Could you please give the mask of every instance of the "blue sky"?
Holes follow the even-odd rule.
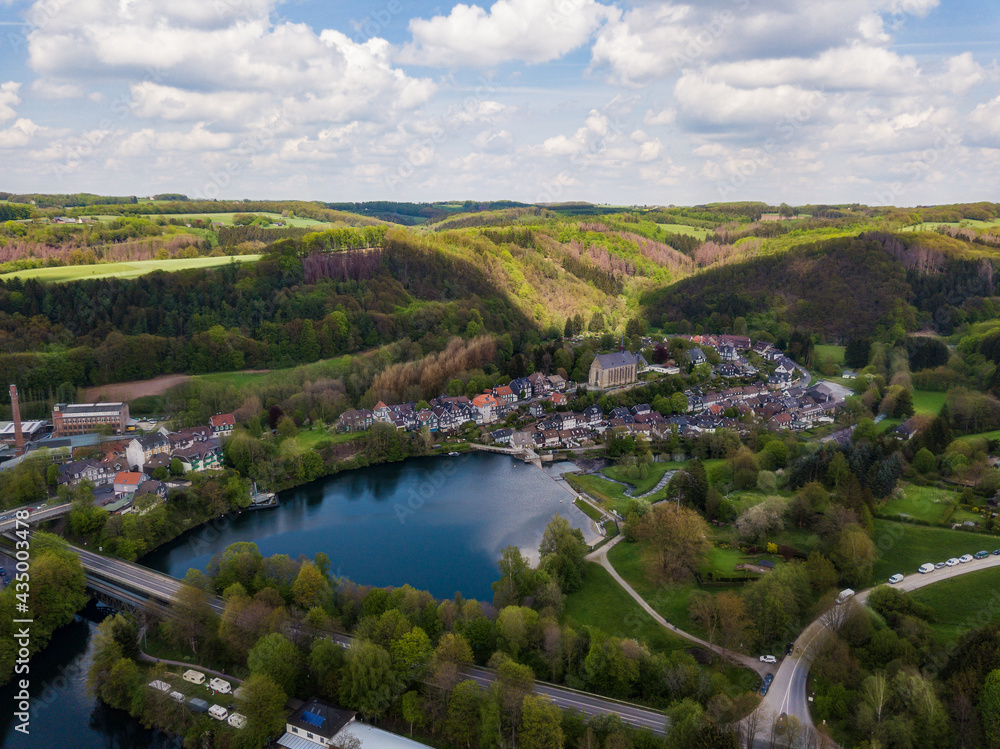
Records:
[[[515,199],[532,202],[583,200],[621,204],[690,204],[722,200],[764,200],[772,203],[843,202],[907,205],[995,199],[1000,163],[1000,6],[967,0],[709,0],[685,2],[612,2],[608,0],[499,0],[481,5],[399,0],[330,3],[268,0],[38,0],[0,0],[0,190],[124,194],[183,192],[194,197],[347,200]]]

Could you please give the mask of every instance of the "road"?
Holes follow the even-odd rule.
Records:
[[[824,614],[808,626],[795,641],[793,655],[783,658],[780,662],[773,682],[759,709],[766,711],[765,715],[777,716],[783,713],[796,716],[805,727],[815,728],[809,709],[807,686],[809,669],[831,632],[827,624],[828,616]],[[940,569],[926,574],[915,573],[905,576],[902,582],[893,587],[908,592],[969,573],[1000,566],[1000,556],[991,556],[987,558]],[[854,600],[864,606],[873,588],[856,593]],[[975,537],[970,535],[970,544],[975,542]],[[973,549],[968,553],[974,553],[980,549]],[[762,719],[761,724],[770,722]]]
[[[589,715],[598,715],[615,714],[620,716],[623,722],[641,728],[646,728],[660,735],[665,735],[667,718],[662,713],[630,703],[621,702],[536,681],[534,693],[548,697],[562,709],[574,709]],[[464,674],[484,688],[488,688],[496,678],[494,672],[474,667],[463,669]]]
[[[559,707],[576,709],[591,715],[618,714],[625,722],[653,730],[661,734],[665,733],[665,715],[654,710],[544,683],[536,683],[535,693],[549,696]],[[181,581],[164,574],[76,547],[70,548],[78,554],[86,570],[154,594],[167,600],[173,599],[181,585]],[[463,672],[482,686],[489,686],[496,678],[494,673],[485,669],[470,667]],[[343,635],[333,635],[332,639],[345,647],[350,647],[353,638]],[[210,597],[209,604],[220,615],[224,608],[223,602],[216,597]]]
[[[28,522],[33,523],[51,519],[67,514],[71,508],[71,504],[67,503],[50,507],[45,507],[31,513]],[[0,512],[0,517],[7,517],[6,521],[0,521],[0,533],[10,530],[14,530],[16,525],[15,513],[27,509],[33,509],[39,505],[35,503],[17,508]]]
[[[622,540],[623,536],[618,536],[609,543],[588,555],[585,559],[598,563],[607,570],[615,580],[657,623],[670,632],[690,641],[723,657],[738,665],[748,668],[761,675],[765,674],[768,668],[757,659],[738,653],[720,647],[682,630],[671,624],[663,617],[623,579],[607,558],[607,554],[610,549]]]

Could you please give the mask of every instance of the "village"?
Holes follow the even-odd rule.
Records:
[[[585,447],[597,443],[608,430],[658,439],[675,434],[683,438],[726,427],[744,435],[752,426],[773,430],[802,431],[821,424],[833,424],[835,412],[842,407],[846,393],[843,388],[826,383],[810,384],[811,374],[765,341],[752,344],[748,337],[723,335],[677,336],[693,344],[681,363],[671,359],[662,364],[648,364],[643,356],[625,350],[596,356],[591,366],[587,383],[568,382],[561,376],[536,373],[493,388],[473,397],[440,395],[419,410],[413,402],[389,405],[380,401],[371,409],[350,410],[341,415],[336,426],[343,432],[365,431],[378,422],[390,424],[403,431],[426,430],[432,434],[452,434],[471,424],[481,428],[484,441],[524,449]],[[612,409],[607,413],[596,403],[574,413],[569,407],[579,388],[591,393],[613,393],[640,386],[657,377],[679,376],[682,368],[710,367],[709,383],[716,387],[693,387],[686,389],[680,402],[672,400],[671,413],[660,412],[647,403]],[[665,342],[647,338],[642,341],[646,348]]]
[[[86,480],[92,488],[94,505],[113,513],[146,512],[166,497],[169,489],[189,486],[184,474],[223,468],[223,458],[220,440],[232,433],[236,423],[233,414],[221,414],[211,417],[208,425],[189,427],[176,430],[131,418],[127,402],[55,404],[51,423],[40,421],[20,421],[17,390],[10,386],[15,421],[0,424],[0,439],[5,444],[3,468],[11,468],[27,456],[43,451],[50,457],[64,462],[55,463],[58,473],[56,487],[74,488]]]

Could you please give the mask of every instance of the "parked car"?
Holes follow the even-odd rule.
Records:
[[[769,686],[773,681],[774,677],[772,673],[767,673],[764,677],[764,683]]]
[[[943,562],[940,562],[934,565],[935,569],[940,569],[945,567],[947,563]]]
[[[991,555],[988,551],[983,550],[978,552],[974,556],[975,559],[979,560],[987,558]]]
[[[794,643],[789,643],[786,647],[785,651],[785,655],[787,656],[792,654],[793,652],[794,647]]]
[[[926,563],[920,566],[918,571],[922,574],[926,574],[935,570],[935,565],[930,563]]]
[[[891,576],[888,581],[891,584],[897,584],[903,581],[904,576],[898,573]]]
[[[1000,549],[997,549],[993,551],[993,555],[1000,556]]]
[[[776,657],[772,655],[762,655],[759,659],[761,663],[774,664],[777,662]]]
[[[955,566],[959,564],[959,559],[957,558],[952,558],[948,560],[947,560],[945,564],[949,567],[951,567]]]
[[[959,558],[959,563],[963,563],[961,564],[967,563],[973,561],[973,557],[970,555],[966,554]]]

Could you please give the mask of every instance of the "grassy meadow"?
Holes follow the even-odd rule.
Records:
[[[90,279],[113,278],[133,278],[160,270],[167,272],[215,267],[233,262],[256,262],[261,255],[242,255],[238,256],[206,257],[109,263],[31,269],[3,275],[2,279],[18,278],[22,280],[32,279],[45,283],[58,283]]]

